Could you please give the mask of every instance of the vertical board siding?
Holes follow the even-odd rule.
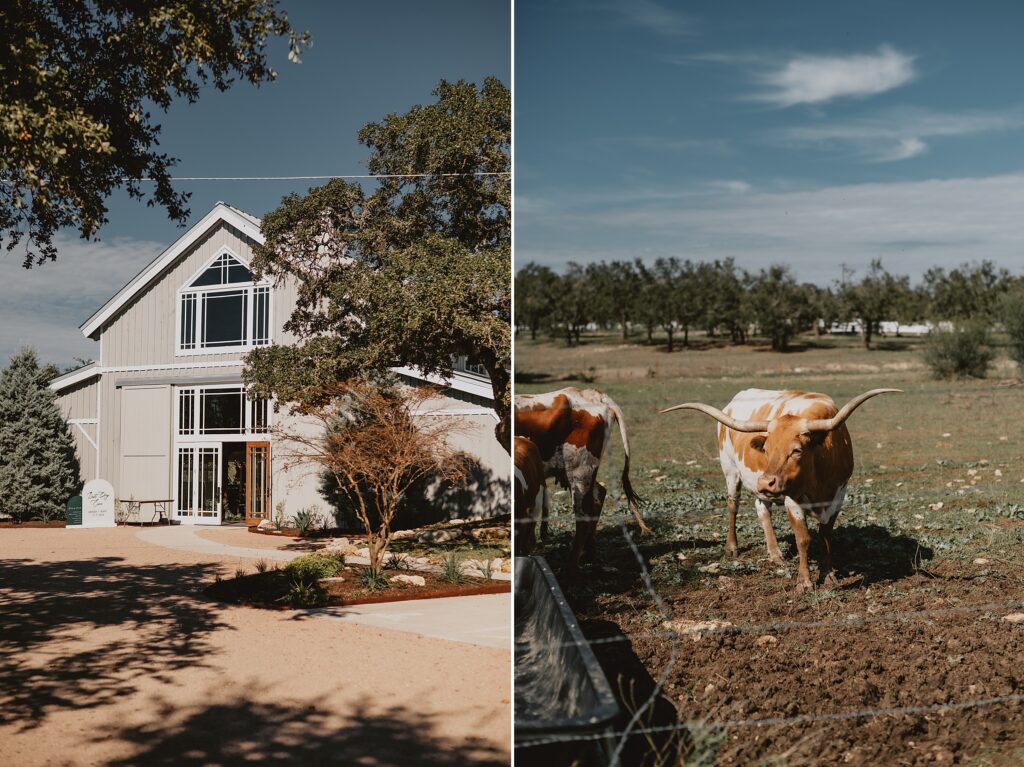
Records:
[[[178,292],[221,248],[226,247],[249,263],[252,257],[251,241],[223,222],[192,247],[154,283],[142,291],[102,330],[103,346],[102,365],[106,367],[127,367],[184,363],[196,364],[238,360],[243,356],[238,352],[176,356]],[[273,290],[272,303],[273,309],[272,338],[276,343],[283,339],[282,326],[291,313],[296,294],[294,284],[290,281]]]

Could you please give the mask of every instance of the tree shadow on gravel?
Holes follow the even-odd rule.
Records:
[[[398,705],[379,710],[368,698],[354,705],[350,711],[335,711],[326,703],[319,702],[296,707],[274,702],[271,695],[251,693],[236,702],[209,705],[184,715],[170,702],[162,702],[152,722],[142,727],[126,728],[112,736],[136,746],[137,750],[132,756],[110,763],[111,767],[126,767],[138,765],[195,767],[263,764],[272,765],[372,765],[378,767],[450,766],[472,764],[484,767],[507,766],[510,757],[478,739],[451,741],[436,733],[437,717]]]
[[[204,666],[212,651],[207,636],[226,627],[211,604],[196,597],[204,582],[212,579],[216,564],[127,566],[121,558],[106,557],[62,562],[0,559],[0,725],[18,725],[22,731],[36,727],[53,711],[94,708],[134,692],[141,677],[170,683],[178,669]]]

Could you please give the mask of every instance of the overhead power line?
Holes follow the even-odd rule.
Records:
[[[389,179],[434,177],[439,178],[450,177],[511,176],[511,172],[472,172],[470,173],[426,173],[404,174],[354,174],[295,176],[247,176],[217,177],[213,176],[169,177],[169,181],[286,181],[309,180],[358,179]],[[145,182],[152,182],[156,179],[146,177],[135,179],[125,176],[123,180],[135,180]]]

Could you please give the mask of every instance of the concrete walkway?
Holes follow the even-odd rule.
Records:
[[[167,525],[140,529],[136,534],[138,538],[148,543],[172,549],[221,557],[243,557],[281,561],[289,561],[301,555],[311,553],[307,551],[286,551],[269,548],[247,547],[234,546],[213,541],[198,535],[196,527],[189,525]],[[349,558],[358,564],[365,564],[357,558]]]
[[[417,600],[399,602],[323,608],[301,612],[352,623],[498,649],[511,650],[511,593]]]
[[[298,612],[306,614],[483,647],[511,650],[511,593],[417,600],[344,607],[334,607]],[[310,552],[234,546],[213,541],[198,535],[195,527],[186,524],[145,528],[136,532],[136,537],[147,543],[171,549],[223,558],[246,558],[287,561]],[[348,556],[345,561],[367,566],[370,562],[364,558]],[[509,574],[497,574],[510,579]]]

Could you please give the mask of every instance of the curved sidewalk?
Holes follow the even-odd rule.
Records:
[[[285,551],[271,548],[243,547],[225,544],[210,540],[199,535],[196,528],[190,525],[170,525],[143,528],[136,532],[136,537],[148,543],[172,549],[221,557],[243,557],[255,559],[268,559],[280,561],[289,561],[309,551]],[[359,564],[369,564],[356,558],[348,558]]]

